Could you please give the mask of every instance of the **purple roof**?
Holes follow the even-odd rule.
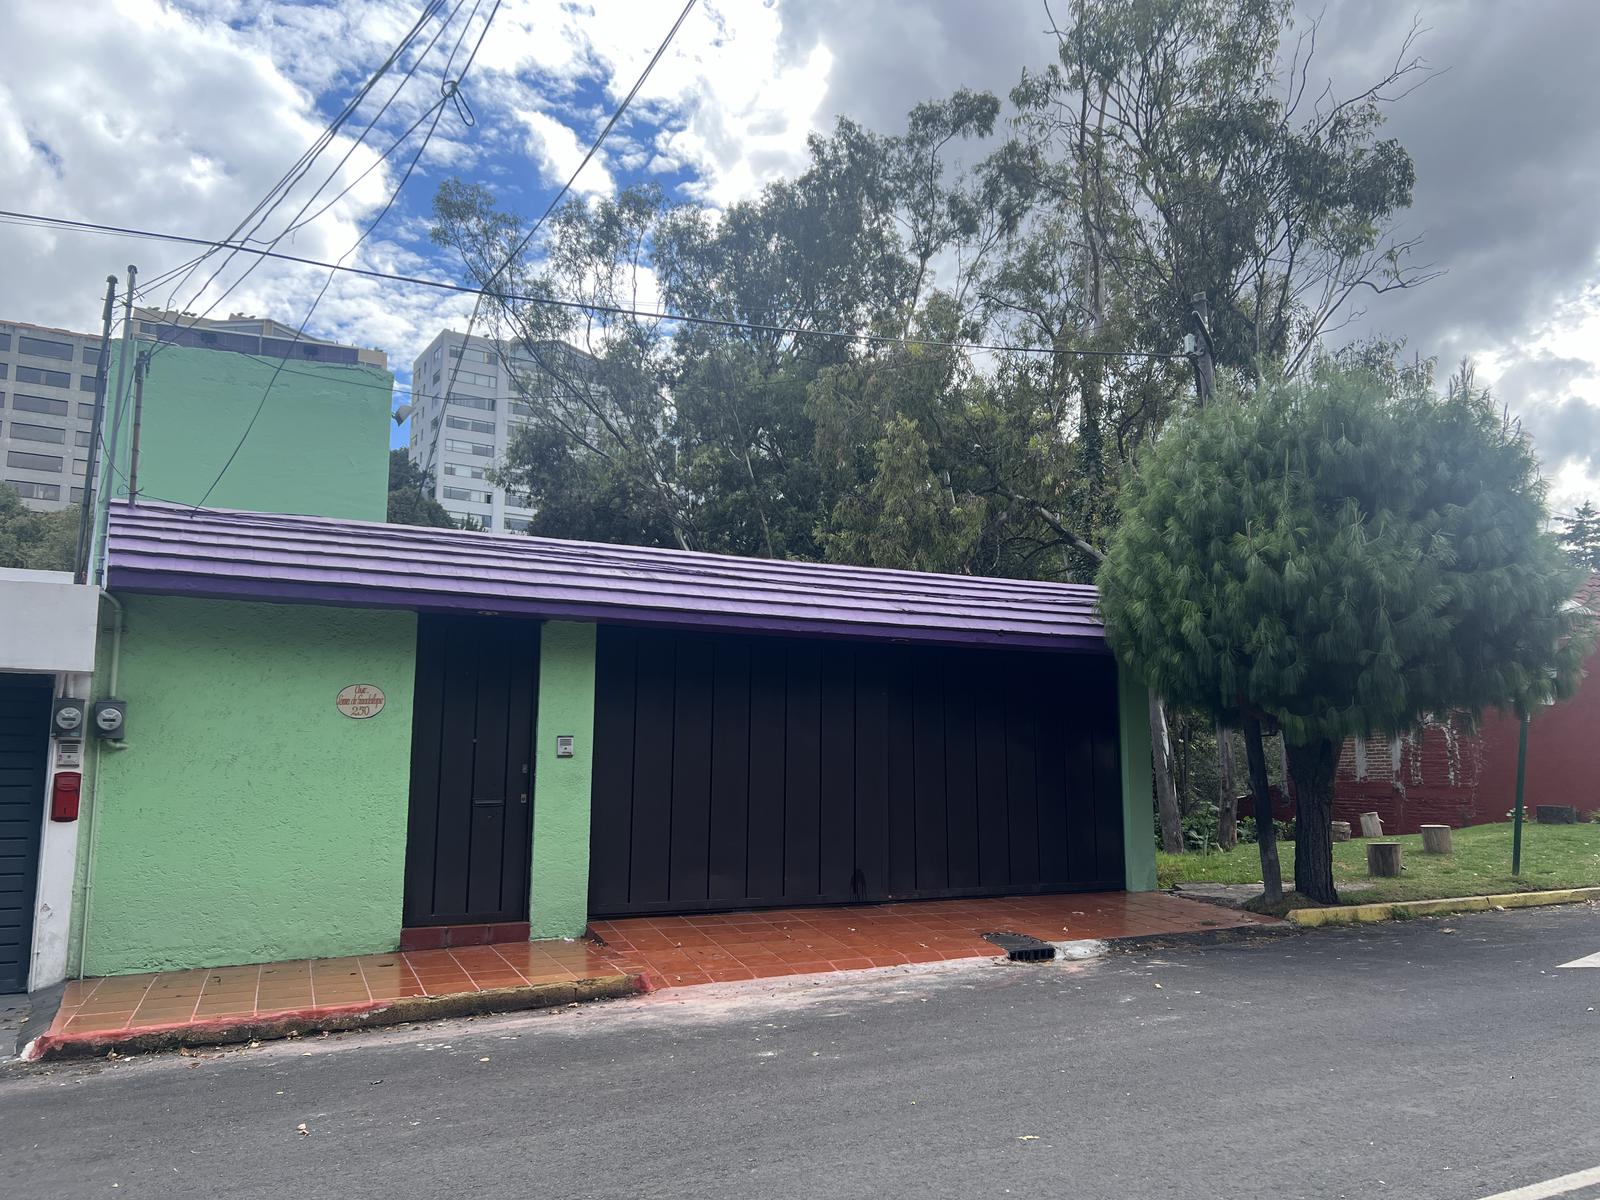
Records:
[[[113,591],[442,611],[483,612],[627,624],[961,645],[994,645],[1105,652],[1094,587],[746,558],[691,552],[445,530],[305,516],[192,509],[167,503],[112,504],[108,543],[108,587]]]

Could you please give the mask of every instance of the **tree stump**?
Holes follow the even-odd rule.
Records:
[[[1331,825],[1332,839],[1335,843],[1351,841],[1351,827],[1348,821],[1333,821]]]
[[[1446,855],[1452,854],[1452,830],[1450,826],[1439,824],[1425,824],[1420,827],[1424,853]]]
[[[1383,836],[1381,816],[1376,812],[1361,813],[1359,818],[1363,838],[1379,838]]]
[[[1368,872],[1370,876],[1389,877],[1399,877],[1402,872],[1402,848],[1399,842],[1370,842],[1367,847]]]

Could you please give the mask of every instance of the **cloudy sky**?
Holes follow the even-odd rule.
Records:
[[[1448,273],[1419,291],[1373,298],[1355,331],[1398,335],[1448,365],[1466,354],[1535,435],[1558,510],[1600,493],[1600,92],[1594,81],[1600,5],[1593,0],[1321,0],[1320,73],[1347,89],[1386,67],[1415,16],[1426,29],[1417,47],[1439,73],[1391,111],[1390,127],[1417,160],[1418,186],[1402,232],[1424,236],[1423,255]],[[7,68],[0,76],[0,207],[210,238],[232,232],[417,18],[425,0],[366,0],[335,5],[264,0],[13,0],[5,5]],[[843,115],[893,131],[911,105],[963,85],[1006,92],[1024,67],[1042,66],[1052,51],[1040,0],[701,0],[606,149],[582,174],[576,189],[590,195],[645,177],[715,206],[742,197],[802,162],[805,135]],[[426,242],[426,208],[439,181],[453,174],[482,181],[523,214],[540,213],[674,21],[678,0],[503,0],[464,87],[465,109],[449,108],[394,207],[347,262],[459,281],[461,274]],[[136,262],[153,301],[302,320],[327,274],[270,262],[239,280],[242,259],[205,293],[205,274],[165,278],[195,252],[179,246],[0,224],[0,317],[84,329],[95,327],[105,275]],[[269,237],[306,216],[280,247],[319,260],[345,255],[379,211],[420,141],[419,133],[382,164],[374,156],[437,100],[443,59],[466,27],[455,62],[463,63],[494,0],[446,3],[454,19],[364,146],[344,137],[321,156],[314,181],[337,180],[315,200],[304,187],[258,232]],[[412,356],[447,322],[463,326],[471,299],[340,276],[311,315],[308,331],[385,348],[405,385]],[[374,92],[381,104],[397,76]]]

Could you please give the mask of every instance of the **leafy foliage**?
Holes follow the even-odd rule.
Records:
[[[1558,518],[1563,527],[1558,539],[1574,560],[1591,571],[1600,571],[1600,511],[1592,501],[1585,501],[1571,517]]]
[[[1281,727],[1290,743],[1410,729],[1424,713],[1542,702],[1556,685],[1571,688],[1581,656],[1567,604],[1576,579],[1543,525],[1543,493],[1527,443],[1497,415],[1482,393],[1461,387],[1448,395],[1385,395],[1370,377],[1329,369],[1305,384],[1280,383],[1253,397],[1232,396],[1172,424],[1131,485],[1124,517],[1099,578],[1108,628],[1122,658],[1168,694],[1231,720],[1247,707]]]
[[[446,528],[456,525],[450,515],[431,494],[431,474],[420,466],[412,462],[404,449],[393,449],[390,455],[386,522],[394,524]]]
[[[1302,821],[1296,845],[1296,876],[1302,890],[1322,900],[1333,895],[1325,830],[1334,751],[1344,736],[1406,731],[1427,714],[1494,706],[1528,708],[1575,686],[1592,634],[1569,603],[1578,575],[1544,527],[1543,490],[1527,443],[1464,378],[1443,397],[1418,388],[1390,393],[1370,374],[1325,365],[1307,382],[1274,384],[1251,396],[1232,395],[1172,422],[1126,491],[1124,514],[1099,575],[1108,634],[1123,661],[1162,694],[1229,722],[1249,713],[1283,730]]]
[[[15,488],[0,483],[0,567],[38,570],[73,571],[80,509],[76,506],[51,512],[36,512],[27,508]]]

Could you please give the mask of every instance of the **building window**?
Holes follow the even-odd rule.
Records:
[[[57,427],[35,425],[12,421],[11,426],[11,435],[13,439],[55,444],[65,444],[65,430]]]
[[[101,355],[98,347],[93,347],[87,346],[82,348],[82,362],[88,365],[95,366],[99,365]]]
[[[521,532],[527,532],[531,527],[531,520],[528,518],[507,515],[504,520],[505,529]]]
[[[448,427],[456,429],[491,435],[495,433],[496,427],[494,422],[454,416],[449,416],[446,422]]]
[[[464,488],[445,486],[442,490],[443,497],[447,499],[477,503],[489,503],[491,499],[490,493]]]
[[[80,402],[77,406],[77,415],[80,420],[92,420],[95,412],[95,408],[94,404]]]
[[[70,502],[74,504],[82,504],[84,496],[84,488],[80,487],[72,487],[70,490]]]
[[[19,382],[64,388],[71,386],[71,375],[67,372],[41,369],[21,364],[17,364],[15,379]]]
[[[64,400],[14,393],[12,397],[12,406],[14,410],[41,413],[62,416],[67,415],[69,410],[68,402]]]
[[[453,452],[473,455],[480,457],[491,457],[494,451],[492,446],[469,442],[447,439],[445,443],[445,450]]]
[[[96,390],[96,378],[93,376],[79,376],[79,390],[85,392],[94,393]]]
[[[485,479],[485,470],[481,467],[447,462],[444,467],[444,475],[481,480]]]
[[[74,459],[72,467],[72,474],[77,477],[82,478],[86,477],[87,471],[87,460],[83,459]]]
[[[449,398],[450,403],[465,407],[488,411],[494,411],[496,407],[496,402],[493,398],[459,395],[452,392]]]
[[[43,472],[62,473],[64,462],[62,457],[13,450],[8,452],[6,466]]]
[[[495,375],[466,370],[459,370],[454,373],[453,378],[455,382],[492,389],[497,387],[497,379]]]
[[[92,431],[79,431],[75,433],[75,446],[79,448],[88,448],[92,443]]]
[[[4,380],[8,378],[9,372],[9,364],[4,362],[0,362],[0,380]]]
[[[10,351],[12,343],[11,333],[4,332],[0,334],[0,350]]]
[[[59,485],[9,479],[4,482],[16,489],[22,498],[54,501],[60,498],[60,489]]]
[[[71,361],[74,357],[72,344],[20,335],[18,339],[18,349],[20,353],[41,357]]]

